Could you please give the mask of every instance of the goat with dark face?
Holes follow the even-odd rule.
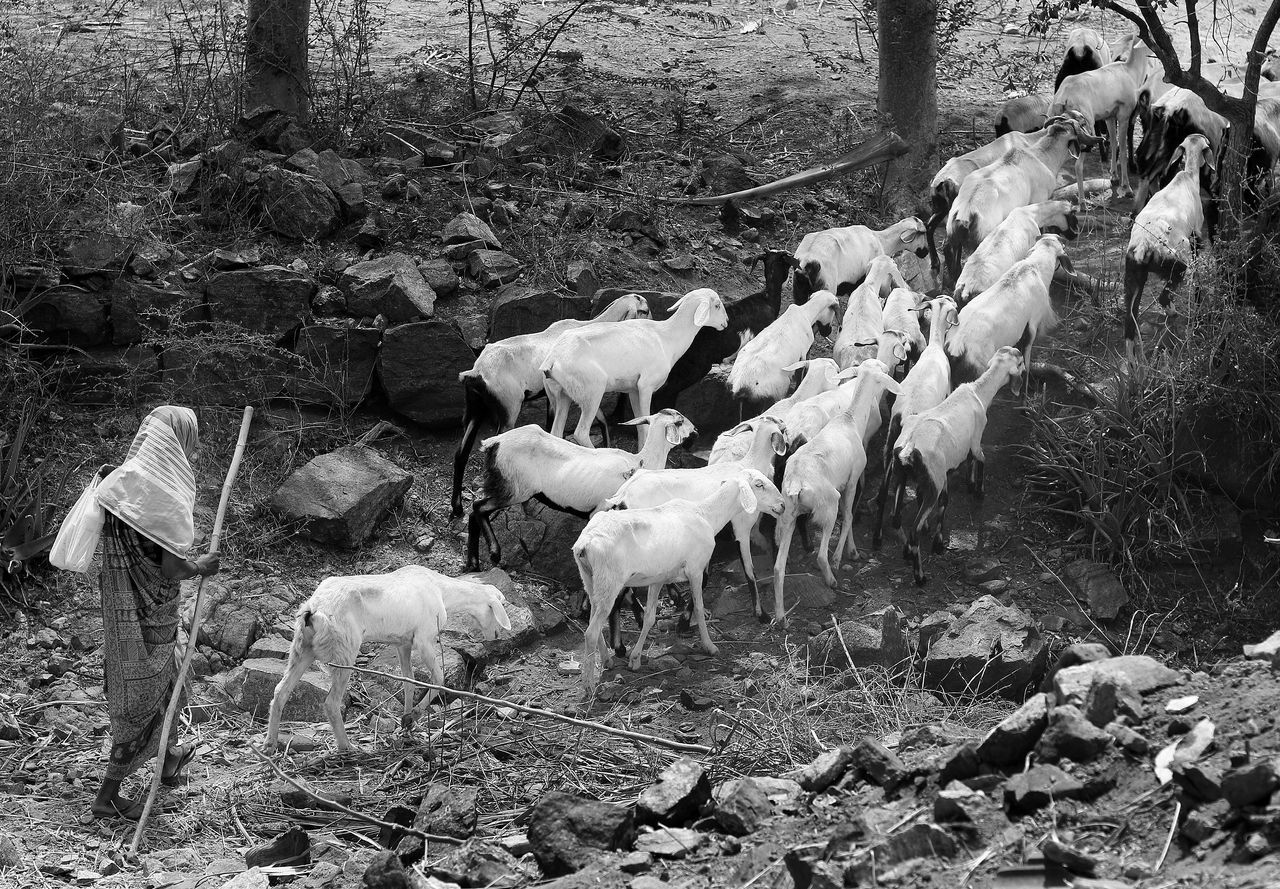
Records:
[[[1172,88],[1152,104],[1149,126],[1137,151],[1138,170],[1140,179],[1134,203],[1135,211],[1140,211],[1154,193],[1167,186],[1177,171],[1170,161],[1188,136],[1199,133],[1207,138],[1210,152],[1220,160],[1225,147],[1229,123],[1224,117],[1210,110],[1200,97],[1183,88]],[[1206,205],[1207,221],[1211,236],[1216,224],[1216,209]],[[1207,167],[1202,176],[1202,185],[1207,192],[1211,186]]]
[[[1067,48],[1054,81],[1055,94],[1064,80],[1069,76],[1097,69],[1113,61],[1111,48],[1096,30],[1089,28],[1076,28],[1070,32]],[[1099,122],[1096,133],[1104,141],[1108,139],[1108,131],[1105,123]]]

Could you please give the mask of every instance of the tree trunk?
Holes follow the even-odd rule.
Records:
[[[308,23],[310,0],[249,0],[246,27],[245,86],[246,110],[250,111],[263,105],[278,109],[304,124],[309,113],[308,40]]]
[[[902,214],[915,212],[922,194],[937,167],[937,108],[936,85],[937,51],[936,36],[937,0],[877,0],[879,59],[878,110],[887,123],[910,146],[909,154],[890,164],[885,196],[887,207]]]

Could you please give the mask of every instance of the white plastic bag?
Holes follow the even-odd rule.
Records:
[[[96,492],[102,476],[97,473],[63,520],[49,554],[49,561],[54,567],[75,572],[88,572],[98,545],[105,518],[103,509],[96,499]]]

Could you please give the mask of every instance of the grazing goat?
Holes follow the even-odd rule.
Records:
[[[1042,129],[1045,125],[1050,99],[1039,95],[1028,95],[1009,99],[1002,106],[995,125],[995,132],[997,137],[1013,132],[1030,133]]]
[[[716,534],[740,512],[753,514],[760,510],[777,515],[782,511],[782,499],[773,483],[757,472],[750,471],[751,482],[739,479],[725,481],[711,496],[701,501],[675,500],[653,508],[608,510],[594,514],[571,549],[591,608],[591,618],[585,633],[582,666],[582,680],[587,693],[593,691],[612,654],[602,632],[624,587],[648,586],[644,624],[630,655],[630,667],[638,669],[646,637],[652,626],[662,585],[683,580],[689,583],[702,650],[713,655],[718,651],[707,630],[702,590],[704,576],[714,548]]]
[[[637,454],[613,448],[587,448],[557,437],[531,424],[486,439],[480,444],[484,460],[484,496],[473,501],[468,523],[467,570],[479,570],[479,535],[484,532],[492,561],[496,564],[501,561],[501,549],[491,523],[492,513],[536,498],[547,506],[585,519],[606,498],[613,495],[638,468],[664,468],[670,450],[697,432],[693,424],[675,410],[668,409],[630,421],[625,425],[650,426],[653,432]]]
[[[740,350],[729,373],[728,382],[734,397],[742,401],[773,403],[786,395],[793,373],[786,368],[806,357],[815,337],[815,328],[825,336],[829,336],[838,316],[839,300],[831,291],[816,291],[809,302],[788,307],[776,320]]]
[[[1023,260],[1016,263],[989,288],[971,300],[959,313],[959,323],[946,342],[946,351],[952,363],[953,382],[971,381],[987,369],[991,358],[1002,347],[1016,345],[1030,367],[1031,348],[1040,335],[1054,326],[1057,321],[1050,297],[1050,288],[1055,269],[1060,265],[1069,272],[1073,271],[1060,235],[1048,234],[1039,238]]]
[[[847,387],[850,391],[845,404],[815,436],[796,450],[788,459],[781,489],[786,506],[776,528],[777,551],[774,569],[775,622],[786,625],[784,602],[785,577],[790,544],[798,519],[809,514],[821,525],[821,536],[817,554],[818,564],[825,582],[834,587],[836,583],[834,571],[839,569],[843,554],[857,559],[858,551],[852,535],[853,511],[859,498],[867,460],[864,435],[868,421],[873,414],[878,416],[880,397],[886,390],[895,394],[900,391],[898,383],[888,375],[883,365],[875,359],[869,359],[859,366],[856,377]],[[828,554],[833,531],[838,517],[843,517],[843,526],[836,546],[834,570]]]
[[[1197,133],[1205,135],[1212,152],[1219,153],[1224,149],[1230,124],[1225,117],[1209,109],[1202,98],[1189,90],[1181,88],[1172,88],[1152,104],[1150,121],[1136,152],[1139,180],[1134,202],[1135,209],[1141,210],[1154,192],[1166,186],[1176,171],[1171,166],[1172,157],[1187,136]]]
[[[556,401],[552,435],[562,438],[572,401],[577,403],[582,412],[573,438],[584,447],[594,447],[588,432],[606,391],[626,391],[635,417],[650,415],[652,394],[665,383],[674,364],[690,346],[700,327],[724,330],[729,322],[723,301],[714,290],[704,288],[687,294],[677,302],[670,317],[662,321],[635,319],[569,331],[556,340],[539,368],[546,378],[547,394]],[[646,429],[641,425],[638,434],[640,445],[644,444]]]
[[[864,279],[874,258],[881,255],[893,257],[904,251],[912,251],[921,257],[928,255],[929,243],[924,223],[916,217],[908,217],[879,232],[862,225],[834,228],[806,234],[794,254],[793,303],[804,304],[814,292],[824,290],[839,294],[848,293]]]
[[[930,337],[928,346],[900,384],[900,391],[894,401],[886,434],[884,456],[885,471],[877,496],[877,509],[871,544],[877,548],[881,545],[883,520],[889,485],[891,459],[905,418],[918,414],[941,403],[951,391],[951,368],[945,349],[945,341],[948,331],[957,324],[957,308],[953,298],[944,295],[931,300],[927,305],[930,327]],[[894,526],[898,527],[900,523],[899,515],[894,515]]]
[[[1054,86],[1055,93],[1067,77],[1097,69],[1113,61],[1111,49],[1096,30],[1089,28],[1075,28],[1070,32],[1063,60],[1055,77]]]
[[[971,174],[965,179],[947,217],[948,240],[944,251],[950,280],[957,281],[964,251],[972,251],[1018,207],[1048,200],[1057,183],[1057,173],[1069,156],[1079,156],[1080,145],[1093,144],[1098,140],[1081,131],[1080,122],[1073,118],[1053,119],[1043,134],[1025,148],[1013,148],[997,161]]]
[[[627,294],[613,301],[592,321],[567,319],[555,322],[542,332],[515,336],[488,344],[477,358],[472,369],[459,374],[464,400],[462,424],[464,430],[455,455],[451,504],[454,517],[462,514],[462,483],[466,465],[477,435],[482,428],[490,425],[497,433],[513,428],[522,403],[545,395],[544,377],[538,368],[557,338],[565,332],[595,323],[649,317],[649,308],[644,298],[634,294]]]
[[[1126,358],[1134,370],[1139,337],[1138,316],[1141,298],[1148,275],[1154,270],[1167,278],[1159,300],[1168,317],[1173,315],[1173,294],[1180,285],[1199,241],[1205,218],[1200,186],[1202,164],[1212,172],[1214,164],[1207,136],[1193,133],[1185,138],[1171,162],[1183,158],[1183,167],[1164,188],[1157,192],[1135,218],[1125,254],[1125,278],[1126,310],[1124,324]]]
[[[1043,232],[1055,233],[1073,241],[1078,236],[1079,224],[1075,210],[1068,200],[1040,202],[1015,209],[977,248],[965,262],[953,292],[956,304],[961,307],[993,285],[995,281],[1017,262],[1023,259]]]
[[[841,369],[859,365],[863,359],[874,356],[874,345],[869,352],[857,343],[874,340],[885,328],[883,317],[884,302],[894,288],[906,288],[907,284],[893,258],[881,255],[872,260],[864,280],[850,295],[840,327],[840,332],[833,349],[833,357]]]
[[[473,617],[487,638],[496,638],[500,629],[511,629],[502,592],[492,585],[464,577],[452,578],[422,566],[410,565],[386,574],[330,577],[321,582],[311,597],[299,607],[287,666],[271,700],[265,747],[270,752],[276,748],[282,712],[295,686],[317,659],[331,666],[333,680],[323,707],[341,752],[351,749],[342,718],[342,704],[352,672],[347,666],[354,664],[364,642],[391,643],[397,648],[401,670],[405,678],[403,724],[408,729],[413,709],[412,654],[416,652],[426,665],[433,684],[445,684],[438,637],[450,616],[458,612]],[[432,689],[421,702],[424,707],[440,693]]]
[[[972,460],[971,481],[975,497],[983,497],[985,460],[981,442],[990,405],[999,389],[1010,379],[1015,395],[1023,381],[1026,365],[1017,348],[1005,346],[993,355],[984,373],[974,382],[961,384],[940,404],[904,419],[888,470],[893,475],[889,485],[895,490],[894,514],[896,526],[906,485],[912,479],[916,486],[917,514],[904,551],[904,557],[912,561],[915,581],[921,586],[928,581],[922,566],[921,545],[929,542],[943,525],[948,501],[947,477],[950,470],[957,469],[967,460]]]

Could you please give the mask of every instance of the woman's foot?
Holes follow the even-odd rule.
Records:
[[[168,786],[179,784],[183,779],[182,772],[194,757],[197,746],[193,743],[169,748],[168,752],[165,757],[161,775],[161,782]]]
[[[131,821],[136,821],[140,819],[144,806],[142,801],[134,800],[121,796],[118,791],[119,781],[105,781],[93,803],[91,810],[95,818],[120,818]]]

